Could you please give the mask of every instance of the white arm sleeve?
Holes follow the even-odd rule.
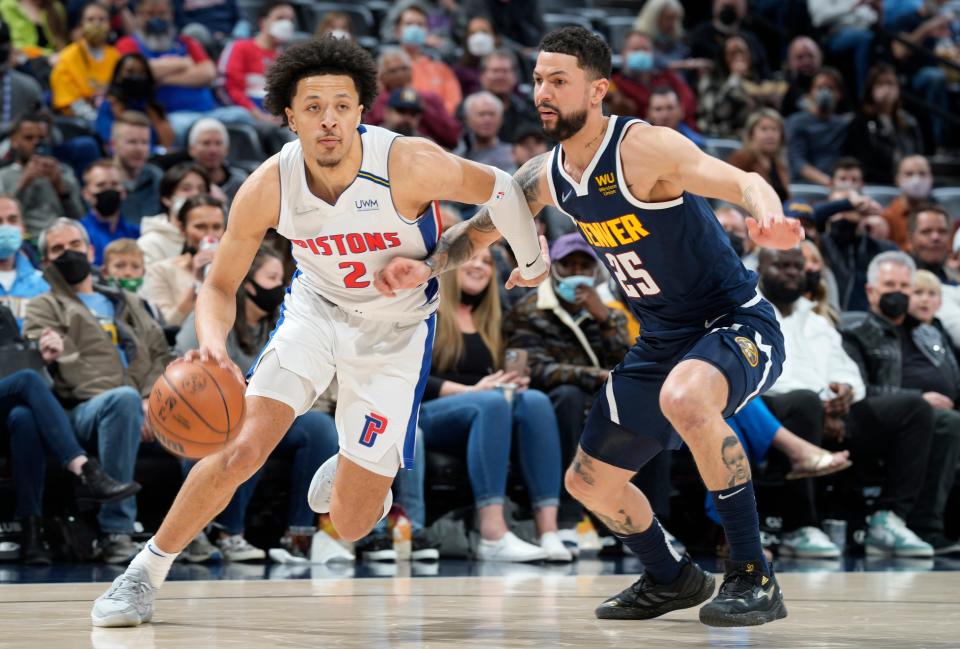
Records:
[[[495,185],[490,199],[482,205],[488,209],[492,222],[507,241],[516,257],[520,274],[525,279],[532,279],[546,272],[547,266],[542,256],[535,222],[520,187],[508,173],[491,167],[495,174]]]

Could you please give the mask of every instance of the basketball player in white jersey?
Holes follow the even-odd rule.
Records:
[[[252,368],[246,395],[246,415],[239,434],[222,450],[195,464],[160,528],[126,570],[94,604],[91,616],[95,626],[134,626],[152,619],[154,597],[177,554],[227,505],[236,488],[261,467],[295,418],[307,411],[336,375],[340,384],[336,420],[340,438],[340,458],[320,467],[308,495],[313,510],[329,513],[338,533],[347,540],[363,538],[388,511],[391,503],[390,486],[399,468],[412,466],[418,408],[430,365],[437,300],[437,280],[383,296],[374,284],[376,274],[395,256],[424,259],[435,249],[441,228],[436,200],[449,200],[487,206],[489,230],[500,227],[521,261],[507,285],[534,285],[546,278],[549,265],[522,193],[509,174],[453,156],[427,140],[399,137],[383,129],[361,125],[362,110],[376,97],[377,69],[369,54],[353,42],[329,37],[293,46],[277,59],[268,72],[266,108],[284,118],[298,138],[264,163],[242,186],[233,203],[226,232],[197,302],[196,323],[200,347],[187,358],[212,359],[243,377],[227,356],[225,342],[235,316],[235,295],[269,227],[290,240],[298,268],[271,339]]]

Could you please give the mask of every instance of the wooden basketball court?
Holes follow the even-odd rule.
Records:
[[[960,572],[875,573],[794,573],[779,575],[787,600],[789,618],[766,626],[747,629],[718,629],[701,626],[694,610],[673,613],[658,620],[641,622],[595,620],[592,613],[595,604],[633,581],[631,576],[567,576],[564,569],[529,567],[518,572],[492,569],[503,576],[366,579],[326,577],[294,580],[168,582],[162,590],[153,623],[135,629],[94,629],[89,622],[90,602],[105,589],[105,583],[3,585],[0,589],[0,648],[36,649],[56,647],[108,649],[130,648],[159,649],[310,647],[404,648],[519,647],[724,647],[843,648],[960,647]]]

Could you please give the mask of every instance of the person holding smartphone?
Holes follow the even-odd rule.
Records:
[[[500,294],[492,284],[495,266],[489,249],[483,249],[469,262],[441,279],[441,296],[430,373],[419,418],[426,449],[460,454],[466,449],[468,472],[479,516],[481,541],[476,551],[480,560],[525,562],[530,561],[571,561],[573,556],[558,534],[557,515],[561,482],[561,458],[559,430],[551,402],[543,392],[528,389],[530,380],[524,351],[502,349]],[[530,495],[539,537],[539,547],[522,541],[508,530],[503,514],[503,509],[512,442],[516,441],[521,473]]]

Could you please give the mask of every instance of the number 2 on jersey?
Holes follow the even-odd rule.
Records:
[[[615,255],[606,252],[606,258],[613,269],[616,277],[625,294],[631,298],[638,298],[642,296],[650,296],[659,294],[661,290],[647,270],[642,267],[642,262],[638,254],[632,250]]]
[[[341,270],[348,269],[352,269],[344,279],[344,285],[348,288],[365,288],[370,285],[370,281],[361,279],[366,273],[366,269],[365,264],[358,262],[343,262],[338,265]]]

